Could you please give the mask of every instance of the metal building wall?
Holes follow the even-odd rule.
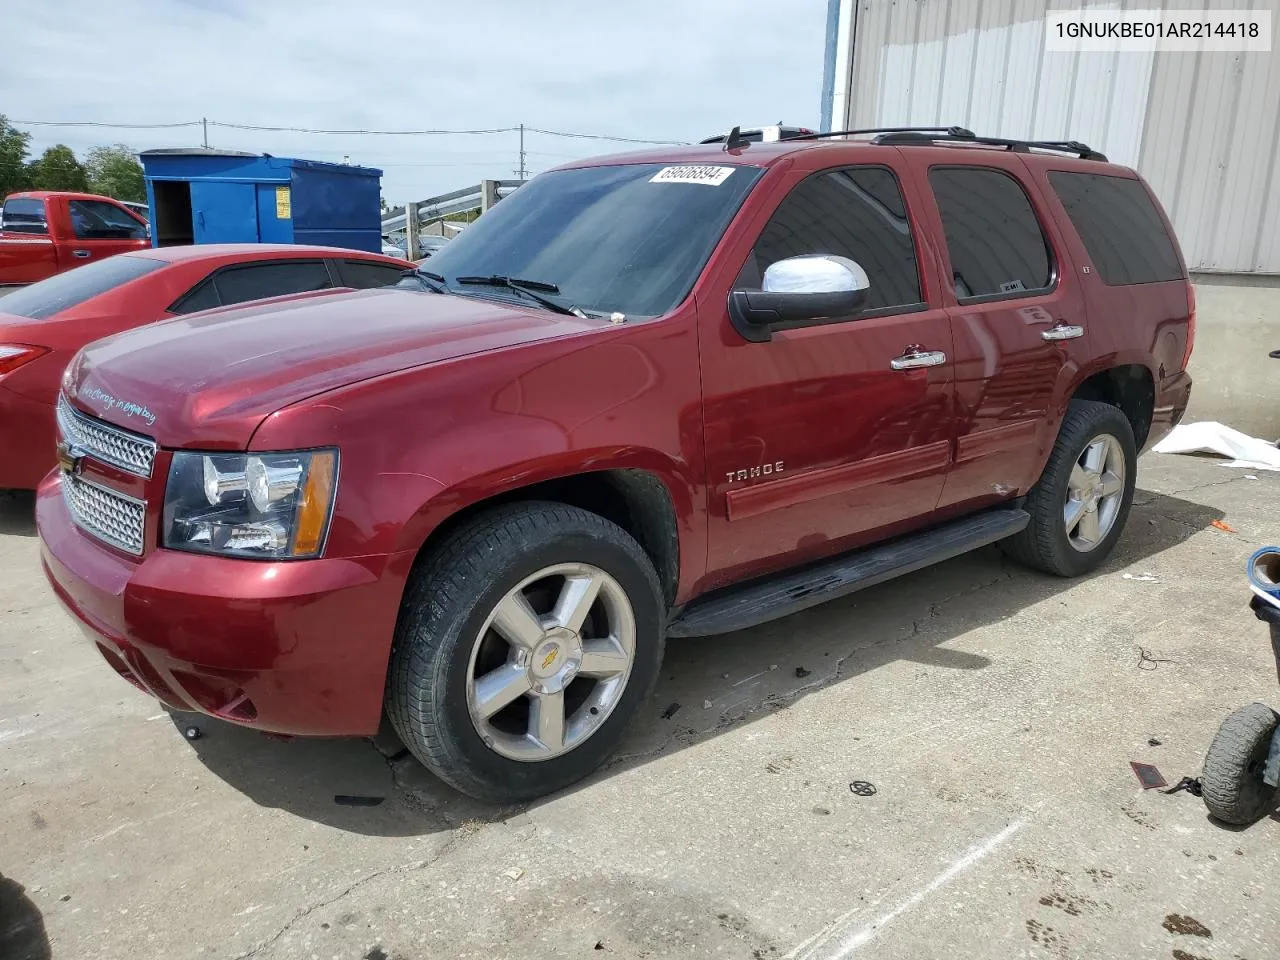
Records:
[[[1046,53],[1043,18],[1048,10],[1081,8],[1081,0],[831,0],[836,33],[831,78],[832,126],[962,125],[984,134],[1033,139],[1078,139],[1103,151],[1114,161],[1138,168],[1146,177],[1172,217],[1190,267],[1197,271],[1280,274],[1280,48],[1268,53]],[[1273,24],[1280,23],[1280,0],[1126,0],[1086,4],[1099,9],[1207,8],[1272,10]]]

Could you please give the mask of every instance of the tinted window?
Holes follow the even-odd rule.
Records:
[[[386,286],[397,282],[409,267],[408,263],[401,267],[363,261],[349,261],[340,262],[340,272],[344,286],[360,289]]]
[[[9,294],[0,301],[0,311],[34,319],[43,319],[70,308],[165,266],[164,262],[139,256],[116,255],[54,276]]]
[[[100,201],[73,200],[68,204],[75,236],[79,239],[141,239],[147,236],[146,227],[123,209],[114,205]]]
[[[622,312],[630,317],[663,315],[685,299],[728,223],[760,175],[760,169],[719,163],[709,165],[624,164],[553,171],[539,176],[497,204],[432,256],[425,269],[448,277],[501,275],[558,284],[562,299],[592,313]],[[449,290],[464,295],[509,299],[529,307],[533,302],[500,288],[451,284]]]
[[[4,202],[1,219],[3,228],[6,232],[36,234],[48,234],[48,227],[43,200],[32,199],[11,199]]]
[[[173,313],[185,314],[213,308],[220,305],[218,292],[212,280],[206,279],[177,301],[170,309]]]
[[[1159,213],[1142,183],[1128,178],[1082,173],[1050,172],[1049,177],[1102,280],[1109,285],[1126,285],[1182,279],[1184,275],[1174,244]]]
[[[1010,175],[991,169],[955,168],[932,168],[929,177],[940,210],[958,298],[1011,295],[1044,289],[1050,285],[1051,271],[1047,242],[1025,191]]]
[[[216,275],[214,279],[222,304],[227,305],[265,298],[324,289],[333,286],[326,266],[322,261],[275,261],[268,263],[230,269]]]
[[[806,179],[792,190],[768,222],[739,278],[738,288],[759,289],[764,272],[773,262],[796,256],[818,253],[836,254],[855,260],[866,272],[871,284],[867,305],[868,310],[919,303],[921,298],[914,245],[906,209],[896,178],[889,170],[877,167],[859,167],[826,173]]]

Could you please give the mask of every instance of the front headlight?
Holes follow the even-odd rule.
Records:
[[[336,450],[262,454],[210,454],[178,452],[173,455],[167,484],[163,522],[165,547],[231,556],[264,559],[299,559],[319,556],[324,544],[336,489],[338,458]]]

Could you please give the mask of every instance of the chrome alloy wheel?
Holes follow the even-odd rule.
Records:
[[[473,725],[487,746],[504,757],[520,761],[543,761],[564,754],[585,742],[606,721],[625,691],[635,657],[636,621],[630,602],[620,584],[606,572],[589,564],[569,563],[546,567],[529,576],[508,592],[490,613],[473,644],[466,680],[467,705]]]
[[[1122,504],[1125,488],[1125,460],[1123,448],[1118,440],[1109,434],[1101,434],[1087,444],[1071,470],[1063,513],[1064,525],[1071,547],[1080,552],[1089,552],[1104,540],[1114,525]]]

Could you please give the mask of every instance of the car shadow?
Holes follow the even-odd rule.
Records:
[[[36,528],[34,511],[35,499],[34,491],[14,490],[0,490],[0,535],[12,535],[30,537],[36,536]]]
[[[0,874],[0,956],[7,960],[50,960],[52,953],[41,913],[28,896],[24,887],[16,881]]]
[[[988,658],[945,647],[948,641],[1066,592],[1079,582],[1028,571],[989,547],[771,623],[718,637],[668,639],[662,674],[652,697],[643,705],[625,742],[612,760],[569,792],[736,728],[831,685],[902,659],[956,670],[979,670],[991,665]],[[207,769],[262,805],[283,808],[305,818],[358,833],[397,835],[436,832],[470,821],[505,820],[529,806],[494,807],[460,795],[427,772],[386,729],[374,740],[278,740],[203,717],[191,720],[205,735],[189,743]],[[1219,510],[1175,497],[1139,490],[1123,537],[1107,563],[1092,577],[1106,577],[1179,544],[1225,515]],[[384,797],[376,806],[345,806],[334,801],[337,795]],[[175,714],[175,724],[181,729],[191,718]]]

